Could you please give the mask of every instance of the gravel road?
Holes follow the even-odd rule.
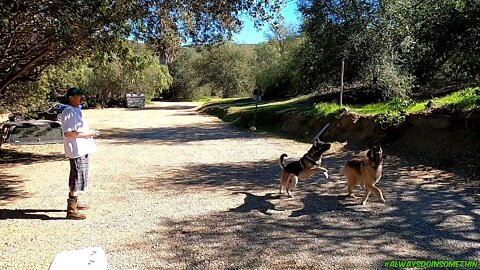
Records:
[[[82,196],[93,207],[86,211],[87,219],[82,221],[66,220],[68,161],[63,158],[63,145],[4,146],[0,159],[0,269],[47,269],[58,252],[101,246],[106,252],[110,269],[365,269],[382,268],[385,260],[395,259],[400,260],[480,259],[480,196],[461,184],[480,180],[470,179],[442,170],[399,158],[391,152],[385,163],[384,176],[379,185],[388,201],[384,205],[372,196],[366,206],[359,205],[359,199],[346,198],[346,182],[339,174],[339,167],[356,154],[343,144],[336,143],[322,161],[332,174],[328,180],[319,175],[299,184],[293,192],[293,198],[277,195],[280,170],[276,161],[281,153],[288,153],[290,162],[302,156],[310,145],[285,139],[263,137],[238,130],[211,116],[200,114],[195,110],[199,103],[175,103],[159,102],[142,109],[100,109],[84,111],[92,126],[106,134],[105,138],[97,140],[98,152],[91,156],[90,181],[88,192]],[[356,194],[361,196],[361,188],[356,188]]]

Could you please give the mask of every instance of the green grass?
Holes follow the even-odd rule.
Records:
[[[474,109],[476,105],[480,103],[480,87],[473,88],[468,88],[451,94],[442,98],[433,101],[439,106],[452,106],[457,109],[464,110],[469,110]]]
[[[327,118],[338,113],[341,109],[337,103],[320,103],[312,104],[307,96],[302,96],[293,99],[276,101],[263,101],[259,102],[257,110],[257,117],[261,118],[271,119],[273,115],[279,115],[289,113],[306,114],[320,118]],[[480,91],[480,87],[474,87],[465,89],[434,100],[436,107],[447,107],[459,110],[472,110],[480,101],[480,97],[477,96],[476,91]],[[207,108],[212,108],[225,110],[227,115],[234,117],[240,114],[252,114],[255,110],[255,102],[250,98],[242,98],[220,99],[211,99],[202,107]],[[380,102],[366,105],[345,105],[349,110],[357,113],[374,115],[386,113],[389,107],[389,102]],[[408,113],[412,113],[424,111],[428,100],[411,103],[406,109]]]
[[[347,104],[347,108],[352,111],[362,114],[380,114],[386,111],[388,107],[388,103],[386,102],[378,102],[380,103],[376,103],[364,105],[356,105],[348,106]]]
[[[326,118],[334,114],[337,114],[341,109],[342,108],[338,105],[340,104],[332,103],[319,103],[314,106],[314,108],[313,115],[318,117],[321,118]]]
[[[227,99],[221,99],[223,98],[219,97],[213,96],[215,97],[202,97],[191,101],[194,102],[211,102],[216,101],[225,100]]]
[[[445,107],[449,107],[453,109],[460,110],[470,110],[474,108],[479,101],[480,97],[477,98],[476,91],[480,91],[480,87],[474,87],[458,91],[443,97],[433,99],[434,102],[437,108]],[[369,104],[361,106],[347,106],[350,110],[358,113],[365,114],[381,114],[387,112],[388,108],[388,102],[378,102],[380,103]],[[414,113],[424,111],[426,107],[428,100],[416,102],[408,107],[407,107],[406,111],[409,113]]]

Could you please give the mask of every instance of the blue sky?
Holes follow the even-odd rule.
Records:
[[[267,41],[266,40],[264,32],[268,29],[268,26],[264,26],[262,29],[257,30],[254,26],[253,22],[247,16],[243,16],[242,21],[244,22],[244,26],[242,30],[238,33],[233,35],[233,39],[234,43],[243,44],[255,44]],[[289,0],[286,6],[282,10],[282,15],[284,16],[286,24],[292,24],[298,27],[300,23],[300,14],[297,9],[296,0]]]

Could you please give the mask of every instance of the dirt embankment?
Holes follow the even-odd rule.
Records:
[[[479,156],[480,144],[480,113],[472,114],[468,119],[466,114],[448,114],[426,113],[411,114],[407,115],[405,121],[396,127],[383,128],[379,125],[376,117],[360,115],[348,112],[331,122],[332,127],[325,133],[325,138],[332,140],[343,141],[364,142],[373,142],[384,143],[428,154],[445,156],[444,158],[457,159],[460,155],[464,158],[471,158]]]

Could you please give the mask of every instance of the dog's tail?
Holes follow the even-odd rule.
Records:
[[[284,160],[286,156],[287,158],[287,154],[282,154],[279,159],[278,161],[279,165],[282,169],[286,169],[285,168]]]

